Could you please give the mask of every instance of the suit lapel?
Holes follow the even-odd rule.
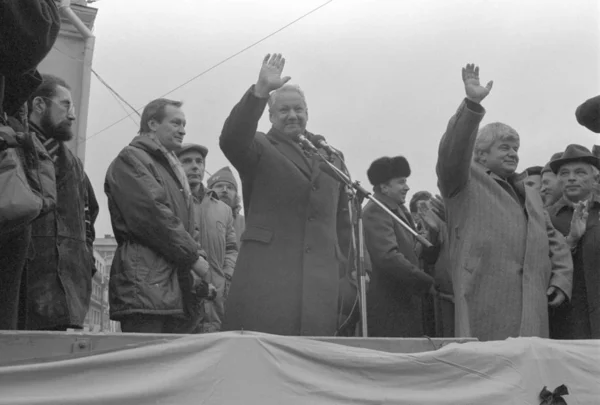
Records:
[[[284,136],[278,133],[278,131],[271,129],[266,136],[276,149],[285,156],[309,179],[311,179],[311,168],[309,165],[309,161],[304,155],[300,147]]]

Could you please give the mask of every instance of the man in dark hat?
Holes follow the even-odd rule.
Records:
[[[418,337],[423,335],[422,297],[433,289],[433,278],[419,267],[419,255],[416,239],[379,206],[369,201],[363,211],[365,240],[373,268],[367,302],[369,337]],[[403,156],[379,158],[372,163],[367,172],[368,178],[374,188],[374,196],[414,230],[416,230],[415,224],[404,204],[409,187],[406,181],[411,172],[409,164]]]
[[[600,339],[600,263],[600,219],[600,196],[594,191],[599,178],[600,160],[586,148],[580,145],[569,145],[560,159],[550,162],[551,169],[557,176],[563,191],[563,197],[548,210],[555,228],[565,235],[572,252],[574,266],[572,298],[551,312],[551,337],[558,339]]]
[[[541,188],[541,172],[544,167],[538,166],[533,166],[526,169],[522,174],[522,180],[525,185],[533,188],[539,192]]]
[[[235,233],[236,235],[239,249],[241,243],[241,236],[245,228],[245,221],[244,216],[240,213],[241,209],[241,199],[238,190],[238,184],[229,166],[227,166],[220,169],[209,178],[207,182],[207,187],[217,193],[220,200],[229,205],[233,213]]]
[[[60,17],[54,0],[0,0],[0,9],[2,14],[0,26],[0,131],[5,142],[0,141],[0,160],[6,163],[11,159],[22,167],[28,178],[29,185],[34,193],[41,199],[42,214],[54,208],[56,193],[53,167],[40,142],[30,135],[27,123],[27,111],[24,103],[41,82],[41,76],[35,69],[48,53],[56,40],[60,29]],[[7,232],[0,230],[0,329],[16,329],[19,315],[19,295],[21,280],[31,236],[31,225],[26,223],[23,227]],[[9,144],[20,144],[13,150],[2,150]],[[2,217],[10,217],[11,212],[2,212]],[[43,160],[29,158],[33,156]],[[15,170],[14,165],[8,170]]]
[[[523,184],[515,173],[519,159],[520,136],[514,129],[504,123],[490,123],[479,129],[479,124],[486,113],[481,103],[491,91],[492,81],[485,87],[480,84],[478,67],[469,63],[462,71],[466,97],[449,123],[440,144],[437,168],[438,182],[447,210],[452,278],[455,303],[456,335],[460,337],[475,337],[481,340],[499,340],[519,336],[548,337],[548,306],[558,305],[571,295],[572,262],[564,237],[554,229],[543,207],[539,192]]]
[[[208,150],[205,146],[194,144],[185,144],[176,153],[185,171],[194,200],[194,215],[196,227],[196,239],[207,255],[207,260],[209,264],[209,271],[206,281],[216,289],[216,296],[212,299],[205,299],[202,304],[203,309],[199,323],[193,331],[201,333],[219,332],[224,317],[225,305],[229,287],[233,277],[238,251],[232,212],[229,206],[220,200],[216,192],[205,188],[202,182],[204,178],[206,158]]]
[[[562,157],[562,152],[558,152],[553,154],[550,160],[544,167],[541,172],[541,187],[540,191],[544,205],[546,208],[552,205],[562,197],[562,190],[560,186],[556,175],[550,167],[550,162],[551,162]]]

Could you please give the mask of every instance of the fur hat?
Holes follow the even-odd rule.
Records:
[[[387,182],[393,178],[404,177],[410,177],[411,171],[408,161],[402,156],[397,156],[395,157],[382,157],[372,162],[367,172],[368,179],[373,186],[377,186]]]
[[[230,168],[227,166],[222,168],[216,172],[208,179],[207,184],[208,188],[212,189],[214,185],[218,182],[230,182],[235,188],[237,192],[238,186],[234,176]]]

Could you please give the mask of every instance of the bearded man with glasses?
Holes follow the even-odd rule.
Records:
[[[43,145],[54,163],[56,175],[57,202],[55,210],[35,220],[32,224],[32,256],[26,265],[25,292],[26,309],[21,328],[32,330],[65,330],[69,328],[82,328],[90,302],[92,277],[96,271],[93,257],[94,225],[99,209],[91,184],[84,171],[83,164],[67,147],[66,142],[73,138],[72,125],[76,118],[70,88],[64,80],[51,75],[42,75],[43,82],[30,97],[28,103],[30,128]]]

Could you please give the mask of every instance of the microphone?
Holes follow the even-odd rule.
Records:
[[[294,138],[297,143],[299,143],[302,148],[311,152],[318,152],[317,148],[303,135],[299,134],[294,137]]]
[[[334,148],[327,143],[325,139],[322,135],[314,135],[312,138],[312,143],[316,146],[323,149],[327,152],[328,155],[336,155],[340,152]]]

